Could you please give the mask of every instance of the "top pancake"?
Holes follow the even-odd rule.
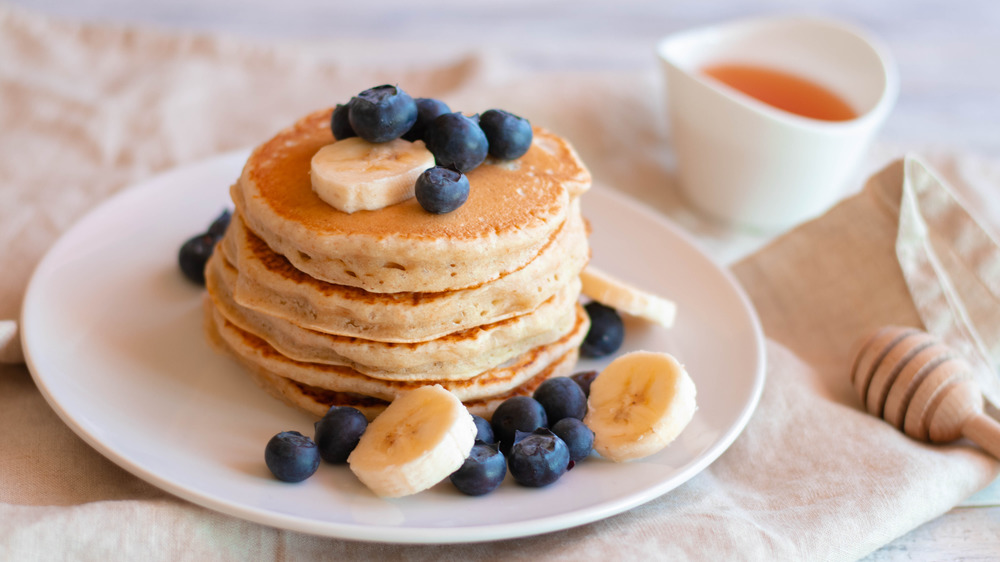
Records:
[[[334,142],[329,126],[331,109],[312,113],[253,151],[231,194],[248,227],[275,251],[285,256],[296,268],[318,279],[380,293],[411,291],[433,292],[455,290],[482,284],[521,267],[534,258],[568,216],[571,201],[590,187],[590,175],[569,144],[558,136],[536,127],[532,146],[524,156],[514,161],[488,161],[467,174],[470,182],[470,197],[458,210],[442,215],[428,213],[413,199],[377,210],[343,213],[323,202],[312,190],[309,172],[311,158],[319,148]]]

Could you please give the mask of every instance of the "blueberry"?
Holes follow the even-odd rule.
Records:
[[[336,140],[341,140],[357,136],[349,121],[349,104],[338,104],[332,113],[331,122],[331,132]]]
[[[440,115],[451,112],[449,106],[443,102],[439,100],[431,98],[416,98],[415,102],[417,106],[417,118],[415,124],[401,137],[405,140],[411,141],[422,140],[427,126],[432,121]]]
[[[229,209],[225,209],[211,224],[207,230],[207,234],[213,237],[217,240],[220,240],[224,235],[227,228],[231,221],[232,214]]]
[[[439,166],[453,167],[462,173],[470,171],[483,162],[487,156],[489,145],[485,134],[479,126],[477,117],[469,117],[455,112],[442,114],[429,123],[424,133],[424,140],[428,149],[432,152]]]
[[[459,491],[470,496],[479,496],[491,492],[500,486],[506,475],[507,469],[505,458],[495,444],[477,443],[473,446],[470,454],[460,468],[450,475],[450,480]]]
[[[606,356],[618,350],[624,341],[624,325],[621,318],[616,310],[594,301],[589,303],[585,307],[591,322],[590,328],[580,348],[581,354],[587,357],[597,358]]]
[[[507,452],[512,445],[517,431],[530,432],[542,427],[546,427],[548,423],[544,408],[537,400],[528,396],[515,396],[504,401],[496,409],[491,420],[491,424],[495,437],[500,444],[501,451]]]
[[[426,170],[417,178],[415,186],[415,195],[418,202],[426,211],[437,214],[443,214],[453,211],[465,203],[469,195],[470,187],[468,178],[462,173],[449,168],[436,166]]]
[[[309,438],[296,431],[285,431],[277,434],[268,441],[265,450],[265,463],[276,478],[286,482],[300,482],[315,473],[320,463],[320,455],[316,444]]]
[[[593,449],[594,437],[594,432],[580,420],[575,418],[564,418],[553,425],[551,429],[554,434],[565,442],[569,450],[570,458],[573,461],[580,461],[587,457]]]
[[[476,440],[489,444],[496,443],[496,441],[492,427],[486,419],[480,416],[473,415],[473,420],[476,426],[477,430]]]
[[[550,426],[564,418],[574,418],[582,420],[587,411],[587,398],[579,385],[568,377],[554,377],[543,382],[532,395],[544,407]]]
[[[588,371],[577,372],[569,377],[578,384],[584,392],[585,396],[589,397],[591,384],[598,374],[597,370],[592,370]]]
[[[346,462],[349,455],[357,445],[368,424],[366,417],[357,408],[332,406],[324,416],[314,424],[316,442],[322,459],[327,462],[337,464],[342,464]]]
[[[365,140],[374,143],[387,142],[400,137],[412,127],[417,118],[417,106],[413,99],[403,90],[391,85],[382,85],[362,92],[353,98],[348,105],[349,122],[356,134]]]
[[[531,125],[527,120],[502,110],[492,109],[483,113],[480,118],[480,126],[484,132],[489,144],[489,154],[496,158],[507,160],[515,159],[525,154],[530,147],[533,134]]]
[[[180,248],[178,258],[180,269],[187,279],[201,286],[205,286],[205,277],[204,272],[205,266],[214,249],[217,239],[208,233],[203,233],[188,239]]]
[[[524,486],[535,487],[541,487],[553,483],[567,471],[570,463],[570,454],[566,443],[548,429],[542,428],[520,439],[513,445],[508,461],[508,468],[515,481]]]

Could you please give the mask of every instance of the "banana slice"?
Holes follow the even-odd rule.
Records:
[[[666,327],[672,327],[676,314],[676,304],[670,300],[654,295],[623,282],[592,266],[587,266],[580,274],[583,294],[596,301],[624,313],[651,321]]]
[[[605,458],[618,463],[648,456],[662,450],[678,436],[691,420],[696,409],[696,389],[694,383],[681,364],[670,354],[644,351],[635,351],[617,357],[593,381],[588,401],[588,411],[583,421],[595,434],[594,449]]]
[[[422,141],[411,142],[399,139],[383,143],[371,143],[358,137],[351,137],[325,146],[316,152],[311,161],[311,181],[313,189],[324,202],[346,213],[352,213],[359,210],[375,210],[404,201],[414,196],[414,187],[416,180],[421,173],[435,164],[434,156],[424,145]]]
[[[414,494],[435,485],[462,466],[472,449],[477,431],[473,418],[464,405],[451,393],[439,385],[417,388],[395,399],[367,428],[357,446],[348,458],[349,467],[362,482],[377,495],[383,497],[399,497]]]

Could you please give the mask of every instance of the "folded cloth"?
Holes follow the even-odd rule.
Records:
[[[895,162],[871,178],[862,194],[829,211],[823,220],[813,222],[780,238],[767,248],[734,267],[737,274],[752,296],[769,338],[786,344],[811,364],[822,367],[830,391],[842,402],[852,403],[854,393],[844,372],[854,341],[867,330],[890,324],[924,327],[954,347],[976,366],[976,376],[986,398],[995,406],[1000,404],[1000,347],[1000,249],[990,233],[971,216],[952,191],[918,157],[910,156]]]
[[[23,365],[0,365],[0,426],[5,428],[0,474],[0,559],[338,559],[393,557],[410,560],[459,560],[489,558],[596,559],[848,559],[860,557],[954,506],[997,476],[998,463],[969,445],[929,446],[912,440],[862,411],[846,380],[852,341],[869,326],[893,323],[927,327],[967,353],[979,366],[978,376],[992,402],[996,400],[997,337],[996,244],[968,215],[947,187],[915,159],[907,157],[874,176],[864,189],[821,217],[790,232],[732,267],[758,309],[768,340],[768,380],[755,415],[731,448],[706,470],[676,490],[628,512],[573,529],[515,540],[466,545],[406,546],[357,543],[275,529],[218,514],[173,497],[115,466],[76,437],[46,404]],[[297,117],[378,83],[397,82],[416,94],[445,98],[457,108],[505,107],[570,137],[596,177],[662,209],[670,202],[670,175],[658,155],[667,148],[658,120],[654,77],[640,72],[553,73],[525,70],[492,56],[473,56],[433,67],[353,66],[347,54],[333,60],[307,46],[264,48],[226,39],[61,23],[0,5],[0,175],[13,180],[0,193],[0,246],[15,249],[0,256],[0,318],[16,318],[30,270],[59,233],[104,197],[159,170],[260,141]],[[1000,184],[976,187],[987,195]]]

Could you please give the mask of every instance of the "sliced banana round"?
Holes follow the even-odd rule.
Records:
[[[602,456],[617,463],[649,456],[663,449],[674,440],[689,423],[696,409],[696,389],[694,383],[682,365],[672,356],[666,353],[635,351],[618,356],[593,381],[588,401],[588,411],[583,422],[595,433],[594,449]]]
[[[676,316],[676,304],[669,300],[637,288],[606,273],[589,264],[580,274],[582,285],[582,293],[593,300],[627,314],[645,319],[667,327],[672,327]]]
[[[351,137],[325,146],[316,152],[311,161],[311,178],[312,188],[323,201],[341,211],[351,213],[361,210],[375,210],[404,201],[414,196],[414,186],[417,178],[425,170],[434,166],[435,162],[434,156],[421,141],[410,142],[402,139],[381,143],[372,143],[357,137]]]
[[[464,405],[450,392],[439,385],[417,388],[395,399],[368,427],[348,459],[349,467],[362,482],[377,495],[383,497],[400,497],[417,493],[433,486],[461,467],[473,447],[477,431],[472,417]]]

